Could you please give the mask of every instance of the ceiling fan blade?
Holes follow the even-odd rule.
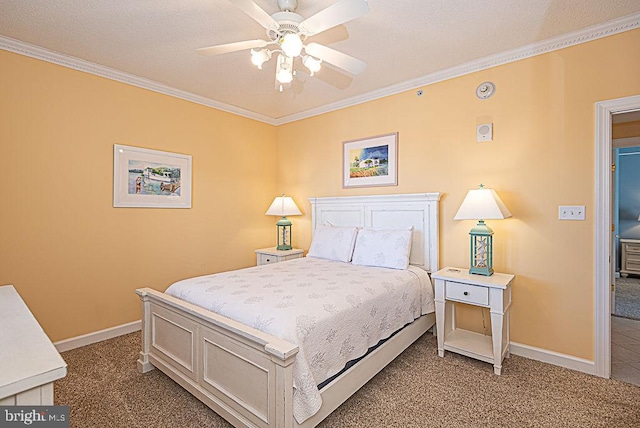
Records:
[[[323,45],[316,43],[310,43],[305,46],[306,53],[343,69],[348,72],[355,75],[361,73],[365,69],[367,64],[365,62],[343,53]]]
[[[346,89],[353,83],[353,77],[343,72],[343,70],[329,66],[325,66],[319,71],[314,74],[312,78],[319,80],[329,85],[339,89]],[[311,77],[307,70],[303,69],[297,70],[297,75],[303,74],[307,76]]]
[[[314,42],[319,43],[325,45],[331,45],[338,42],[347,40],[349,38],[349,34],[345,26],[346,25],[339,25],[316,35],[312,36]],[[311,40],[308,41],[311,42]]]
[[[309,36],[319,33],[364,15],[370,10],[366,0],[339,0],[339,1],[301,22],[299,26],[301,32]]]
[[[232,3],[239,8],[256,21],[262,25],[265,29],[270,30],[276,30],[279,28],[279,24],[266,12],[261,8],[252,0],[228,0]]]
[[[202,55],[210,56],[228,53],[247,49],[256,48],[261,48],[267,46],[268,42],[264,40],[257,39],[251,40],[231,43],[225,44],[202,48],[195,50]]]

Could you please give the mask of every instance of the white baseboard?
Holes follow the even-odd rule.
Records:
[[[510,342],[510,351],[512,354],[539,361],[589,374],[596,375],[596,371],[595,362],[577,357],[527,345],[514,342]]]
[[[54,345],[59,352],[62,352],[77,348],[102,341],[126,334],[141,330],[141,320],[137,320],[129,323],[91,333],[55,342]]]
[[[582,372],[589,374],[596,375],[596,370],[594,361],[584,359],[560,353],[515,342],[510,342],[510,352],[515,355]],[[62,352],[77,348],[102,341],[126,334],[141,330],[141,320],[137,320],[126,324],[71,338],[56,342],[54,344],[58,352]]]

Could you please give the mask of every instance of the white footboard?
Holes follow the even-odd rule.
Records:
[[[236,427],[294,427],[292,406],[293,394],[292,364],[298,351],[297,346],[229,319],[149,288],[135,290],[143,303],[142,329],[143,333],[142,350],[137,364],[142,373],[157,367]]]
[[[142,373],[158,368],[233,425],[237,427],[313,428],[405,349],[436,323],[434,313],[425,315],[399,332],[353,367],[322,389],[323,405],[317,413],[300,425],[293,418],[293,381],[292,364],[298,351],[297,346],[186,302],[148,288],[135,290],[143,303],[142,331],[143,337],[138,367]]]

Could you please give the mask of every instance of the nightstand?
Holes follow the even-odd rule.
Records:
[[[300,258],[303,256],[303,249],[278,250],[274,247],[270,247],[272,248],[267,248],[255,250],[257,257],[257,264],[258,266],[272,263],[276,263],[288,260]]]
[[[443,358],[445,350],[451,351],[494,364],[494,374],[501,375],[502,362],[505,357],[509,357],[509,320],[511,300],[511,285],[515,275],[496,273],[490,276],[486,276],[468,273],[468,269],[454,268],[444,268],[431,276],[435,281],[435,296],[438,355]],[[490,308],[492,337],[478,333],[456,328],[455,307],[457,302],[483,307]]]
[[[640,274],[640,240],[632,239],[620,239],[621,249],[621,268],[620,272],[625,278],[629,274],[634,274],[636,275]]]

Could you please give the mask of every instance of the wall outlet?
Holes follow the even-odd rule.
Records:
[[[559,206],[558,215],[558,219],[563,220],[585,220],[585,206]]]

